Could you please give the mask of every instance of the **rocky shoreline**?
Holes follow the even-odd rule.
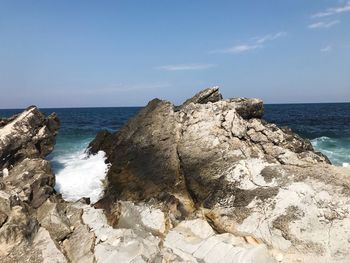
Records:
[[[350,255],[350,168],[332,166],[326,156],[315,151],[309,141],[300,137],[289,129],[276,126],[263,120],[263,102],[258,99],[237,98],[224,100],[218,88],[214,87],[202,91],[179,106],[157,99],[152,101],[116,133],[101,131],[90,144],[90,155],[104,150],[110,165],[105,192],[100,201],[91,206],[86,198],[75,202],[67,202],[54,190],[55,178],[49,162],[44,158],[53,150],[60,123],[56,113],[46,117],[34,106],[28,108],[22,113],[7,119],[0,119],[0,262],[242,262],[347,262]]]

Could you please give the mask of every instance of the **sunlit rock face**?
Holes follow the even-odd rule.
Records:
[[[326,157],[314,150],[310,142],[294,133],[289,129],[276,126],[263,120],[263,102],[258,99],[237,98],[224,100],[216,87],[199,93],[178,107],[169,102],[156,99],[150,102],[137,116],[133,118],[117,133],[101,132],[90,145],[92,153],[102,150],[106,152],[111,167],[107,175],[108,183],[103,199],[97,205],[105,210],[110,223],[117,217],[114,211],[117,200],[162,203],[164,211],[170,211],[173,227],[189,218],[205,218],[217,233],[230,233],[237,237],[251,237],[259,244],[263,244],[278,251],[273,256],[278,261],[282,256],[290,262],[301,260],[320,262],[324,261],[345,262],[349,254],[348,234],[349,228],[349,182],[350,169],[332,166]],[[179,249],[183,252],[193,257],[193,254]]]
[[[0,120],[0,165],[3,169],[12,166],[19,161],[28,158],[43,158],[49,154],[53,149],[55,142],[55,137],[60,124],[59,120],[56,114],[53,114],[47,117],[38,110],[35,106],[31,106],[21,113],[8,119],[4,119]]]

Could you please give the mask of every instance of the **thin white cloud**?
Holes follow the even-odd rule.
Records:
[[[332,27],[340,23],[340,21],[338,20],[332,20],[334,21],[326,22],[321,22],[313,23],[309,25],[308,26],[309,29],[327,29]]]
[[[280,32],[273,34],[269,34],[259,38],[254,38],[256,39],[256,43],[261,44],[262,44],[268,41],[272,41],[282,37],[284,37],[288,34],[285,32]]]
[[[233,46],[229,48],[211,51],[210,53],[217,53],[238,54],[245,53],[261,48],[263,48],[265,43],[271,41],[275,40],[282,37],[286,36],[288,34],[285,32],[277,32],[279,33],[272,34],[268,34],[264,36],[260,37],[255,37],[253,38],[247,43],[242,44]]]
[[[321,52],[329,52],[333,49],[332,46],[328,45],[329,46],[326,46],[320,49]]]
[[[223,53],[236,54],[248,52],[259,48],[263,46],[259,45],[255,45],[241,44],[243,45],[238,45],[225,49],[213,51],[210,53]]]
[[[211,64],[177,64],[175,65],[166,65],[158,67],[158,69],[168,71],[184,71],[199,70],[203,70],[215,67],[217,65]]]
[[[329,8],[325,11],[321,12],[311,15],[311,18],[318,18],[330,16],[346,12],[350,12],[350,1],[348,1],[342,6],[341,6]]]

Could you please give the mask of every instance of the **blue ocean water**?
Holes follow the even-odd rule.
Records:
[[[85,150],[89,143],[95,136],[98,131],[105,129],[112,131],[118,130],[128,119],[136,114],[141,108],[139,107],[117,107],[113,108],[51,108],[41,109],[47,116],[53,112],[57,113],[61,122],[61,126],[54,151],[49,157],[52,159],[55,170],[59,170],[63,166],[59,162],[55,162],[55,157],[62,156]],[[23,109],[0,109],[0,117],[8,117],[23,111]]]
[[[100,198],[104,188],[102,184],[109,166],[105,162],[105,155],[102,151],[93,156],[88,156],[85,151],[89,143],[95,136],[98,131],[102,129],[106,129],[112,131],[118,130],[128,119],[136,114],[142,108],[128,107],[123,108],[82,108],[60,109],[40,109],[47,115],[53,112],[57,113],[61,121],[61,126],[54,150],[48,157],[51,162],[56,178],[56,182],[55,189],[62,195],[65,200],[71,201],[75,201],[83,197],[89,197],[92,202],[96,202]],[[0,110],[0,117],[7,117],[22,111],[23,110]]]
[[[283,104],[265,105],[265,113],[264,117],[267,121],[275,123],[281,126],[287,126],[291,128],[300,135],[311,140],[314,147],[316,149],[327,155],[333,164],[347,166],[350,162],[350,103],[322,103],[320,104]]]
[[[341,165],[344,163],[350,163],[350,103],[322,103],[320,104],[269,104],[265,105],[265,110],[264,119],[282,126],[288,126],[302,136],[310,139],[316,149],[320,150],[328,156],[334,164]],[[65,108],[41,109],[44,113],[49,114],[56,111],[61,121],[61,126],[54,152],[49,157],[55,161],[55,157],[62,156],[83,150],[94,137],[99,130],[104,129],[115,131],[119,129],[128,119],[136,114],[142,108],[138,107],[117,107],[113,108]],[[22,111],[21,109],[15,110],[6,110],[0,109],[0,117],[7,117]],[[63,168],[61,163],[56,162],[54,165],[56,170]]]
[[[98,200],[103,190],[103,181],[108,167],[105,163],[105,157],[103,152],[90,157],[85,154],[85,149],[99,130],[104,129],[116,131],[131,117],[135,115],[142,108],[138,107],[122,107],[118,108],[82,108],[60,109],[41,109],[45,114],[56,112],[61,120],[61,127],[55,148],[48,158],[51,160],[56,177],[56,190],[60,192],[66,200],[76,200],[82,197],[90,197],[93,202]],[[295,104],[265,105],[265,112],[264,119],[282,126],[288,126],[303,137],[309,138],[316,149],[327,155],[333,164],[347,166],[350,162],[350,103],[339,103],[337,104]],[[0,110],[0,117],[8,117],[23,110]]]

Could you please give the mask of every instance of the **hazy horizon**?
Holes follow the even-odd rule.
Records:
[[[142,108],[146,106],[147,105],[135,106],[129,105],[131,106],[91,106],[71,107],[38,107],[43,110],[58,109],[97,109],[102,108],[100,109],[107,108]],[[311,103],[305,102],[296,103],[291,103],[285,102],[287,103],[264,103],[264,105],[299,105],[318,104],[350,104],[350,102],[309,102]],[[33,106],[37,106],[35,105],[28,105],[28,106],[21,108],[0,108],[0,110],[23,110],[28,107]]]
[[[41,108],[120,107],[142,107],[150,100],[157,97],[179,104],[200,90],[212,86],[219,86],[224,97],[255,97],[263,99],[266,104],[327,103],[341,103],[350,101],[350,33],[350,1],[335,0],[306,1],[302,0],[236,1],[143,1],[31,1],[4,0],[0,5],[0,109],[20,109],[34,104]]]

